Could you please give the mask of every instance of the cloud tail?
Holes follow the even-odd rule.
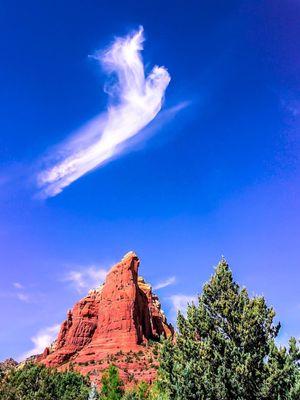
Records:
[[[116,77],[116,82],[104,88],[109,97],[109,105],[106,112],[97,116],[86,124],[68,142],[61,145],[54,155],[50,165],[38,175],[38,181],[43,197],[55,196],[74,181],[93,169],[102,165],[118,153],[128,139],[136,135],[153,120],[161,109],[165,91],[170,81],[170,76],[166,68],[155,66],[150,73],[146,76],[141,54],[144,40],[143,29],[142,27],[137,31],[123,38],[116,38],[112,45],[104,52],[96,54],[95,58],[101,63],[107,73]]]

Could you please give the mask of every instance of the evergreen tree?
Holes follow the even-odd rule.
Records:
[[[122,397],[124,393],[124,385],[122,380],[120,379],[118,370],[116,366],[112,365],[111,365],[105,373],[103,374],[101,382],[102,382],[101,399],[106,400],[120,400]]]
[[[164,343],[161,356],[161,378],[172,399],[183,400],[256,400],[264,398],[266,391],[265,385],[267,374],[266,360],[270,353],[279,329],[279,325],[274,325],[273,321],[275,314],[274,310],[268,307],[263,297],[250,298],[246,290],[241,288],[233,280],[232,274],[226,261],[222,260],[217,267],[214,274],[208,283],[204,286],[202,294],[198,297],[199,305],[189,304],[186,318],[179,312],[177,321],[178,333],[175,344],[170,341]]]
[[[300,370],[299,366],[300,356],[300,352],[296,342],[295,338],[291,338],[289,342],[289,347],[288,351],[285,347],[280,347],[278,348],[273,344],[266,366],[267,377],[263,387],[264,399],[269,400],[300,400]]]

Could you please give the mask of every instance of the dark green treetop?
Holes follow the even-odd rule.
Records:
[[[222,258],[209,282],[204,285],[202,294],[198,298],[198,305],[191,303],[188,307],[186,317],[179,313],[177,321],[178,333],[175,344],[170,341],[165,342],[162,349],[160,374],[161,379],[169,393],[171,399],[219,400],[249,400],[270,399],[268,388],[275,384],[271,377],[274,371],[276,347],[274,341],[280,328],[280,324],[274,324],[275,311],[266,305],[265,299],[261,296],[250,298],[246,289],[241,287],[233,280],[232,273],[226,261]],[[287,399],[289,397],[276,397],[276,400]],[[295,367],[295,361],[291,361],[292,356],[288,356],[291,363]],[[292,382],[288,381],[285,386],[291,386]]]

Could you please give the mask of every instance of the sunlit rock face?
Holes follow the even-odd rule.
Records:
[[[42,354],[36,359],[48,366],[57,367],[63,370],[72,367],[84,374],[89,373],[93,381],[100,382],[102,371],[111,363],[118,365],[121,376],[128,385],[141,380],[149,382],[156,378],[157,364],[157,351],[155,342],[159,340],[161,336],[165,337],[172,336],[174,332],[173,328],[167,321],[157,296],[153,294],[151,286],[138,276],[139,260],[135,252],[129,252],[108,273],[104,284],[95,289],[90,290],[87,296],[77,302],[72,310],[68,311],[66,320],[62,324],[57,339],[50,348],[46,348]]]

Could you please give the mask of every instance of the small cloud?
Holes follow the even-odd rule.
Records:
[[[157,283],[153,288],[154,290],[158,290],[164,288],[173,284],[177,281],[176,280],[175,276],[168,278],[162,281]]]
[[[28,295],[24,293],[17,293],[16,296],[19,300],[25,302],[29,302],[30,298],[29,300],[29,295]]]
[[[182,294],[177,294],[169,297],[169,301],[170,300],[172,304],[171,317],[175,321],[177,316],[178,311],[180,311],[184,314],[186,314],[188,304],[197,302],[197,296],[186,295]]]
[[[19,357],[19,361],[25,360],[27,358],[33,355],[39,354],[43,352],[44,349],[52,343],[55,339],[59,331],[60,326],[59,324],[55,324],[55,325],[41,329],[38,332],[35,336],[31,337],[31,340],[34,346],[33,348],[23,354]]]
[[[16,289],[24,289],[24,287],[21,283],[17,282],[14,282],[13,285]]]
[[[81,268],[78,270],[71,270],[64,276],[63,281],[69,282],[76,289],[78,293],[82,293],[92,288],[98,287],[105,279],[108,270],[101,268],[97,268],[94,266],[90,266],[85,268]]]
[[[13,286],[16,290],[14,294],[12,295],[21,301],[24,302],[29,302],[30,300],[30,296],[26,293],[24,292],[25,288],[20,282],[15,282],[14,281]]]

